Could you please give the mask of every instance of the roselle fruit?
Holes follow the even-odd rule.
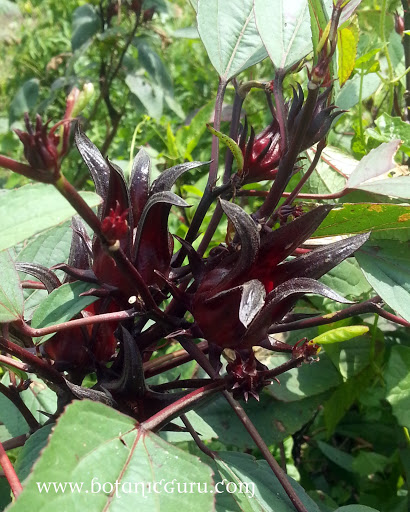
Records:
[[[247,142],[248,126],[246,117],[244,126],[240,132],[238,143],[244,157],[243,178],[243,183],[251,183],[266,180],[273,180],[276,176],[279,163],[287,149],[286,142],[282,142],[279,123],[274,115],[272,122],[257,136],[251,126],[249,138]],[[343,112],[333,105],[327,106],[331,90],[329,86],[318,98],[302,144],[301,151],[306,150],[323,138],[329,130],[334,119]],[[300,119],[304,103],[304,95],[302,89],[298,83],[298,90],[293,89],[293,98],[291,102],[285,105],[286,123],[286,129],[290,140]]]
[[[333,206],[321,206],[270,233],[260,231],[252,218],[238,206],[221,200],[222,208],[236,228],[240,243],[232,244],[226,255],[212,268],[211,260],[197,277],[198,285],[196,292],[190,297],[192,314],[204,338],[222,348],[234,348],[238,349],[267,344],[269,326],[280,322],[304,293],[316,293],[343,303],[349,302],[338,294],[316,280],[353,253],[368,239],[368,234],[358,235],[323,247],[290,261],[284,261],[293,251],[310,237],[330,211]]]

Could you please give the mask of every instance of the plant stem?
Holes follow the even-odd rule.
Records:
[[[269,330],[269,334],[292,331],[294,330],[305,329],[320,325],[324,325],[357,315],[369,313],[376,313],[381,315],[381,305],[383,301],[379,296],[376,296],[363,302],[346,308],[337,312],[315,317],[272,326]]]
[[[219,140],[214,134],[212,138],[211,157],[211,161],[208,179],[207,186],[210,190],[215,186],[217,179],[218,170],[219,162]],[[221,118],[224,95],[226,90],[227,82],[220,79],[218,87],[215,105],[214,118],[213,128],[218,131],[220,131]]]
[[[288,480],[285,473],[271,453],[268,447],[242,407],[232,396],[229,392],[225,391],[222,393],[251,437],[269,465],[296,509],[299,512],[308,512]]]
[[[16,357],[24,362],[40,377],[50,381],[67,391],[69,390],[63,377],[60,373],[47,362],[41,358],[33,354],[27,350],[12,342],[3,337],[0,337],[0,348],[10,354]]]
[[[188,353],[185,349],[183,349],[176,351],[154,359],[143,364],[145,377],[148,378],[154,376],[181,365],[192,360],[193,359],[192,355]],[[208,341],[203,341],[197,344],[198,349],[205,353],[207,352],[208,348]]]
[[[315,107],[320,87],[309,81],[308,90],[308,94],[300,116],[300,120],[297,125],[293,136],[289,144],[289,148],[279,164],[279,168],[274,182],[264,202],[254,216],[257,220],[268,219],[276,207],[291,177],[293,169],[303,143],[304,136],[309,125],[313,111]]]
[[[26,421],[31,430],[34,431],[41,427],[40,425],[26,405],[21,398],[19,392],[14,388],[8,387],[0,382],[0,392],[10,400],[16,407],[22,415]]]
[[[0,363],[3,363],[15,368],[18,370],[26,372],[30,371],[29,370],[29,366],[26,364],[9,357],[1,355],[0,356]]]
[[[406,75],[406,90],[404,95],[406,108],[405,107],[404,119],[408,122],[410,118],[410,75],[408,72]],[[402,43],[404,51],[405,62],[406,72],[410,67],[410,37],[408,34],[404,34],[402,39]],[[410,30],[410,12],[407,0],[402,0],[402,4],[404,13],[404,30],[406,31]]]
[[[344,189],[338,192],[330,194],[316,194],[302,193],[298,194],[298,199],[311,199],[318,200],[335,199],[340,198],[352,191],[348,188],[344,188]],[[237,193],[238,196],[261,197],[267,197],[269,193],[268,191],[256,190],[242,190]],[[288,192],[283,192],[282,195],[284,197],[288,197],[292,194]]]
[[[22,333],[31,337],[38,337],[79,327],[99,323],[106,323],[114,321],[120,321],[132,318],[136,313],[134,309],[127,310],[85,317],[42,328],[33,328],[25,323],[23,320],[13,323]]]
[[[322,139],[317,146],[317,150],[315,154],[312,162],[308,169],[294,189],[289,195],[285,201],[283,202],[281,206],[284,206],[292,203],[294,199],[299,193],[303,186],[307,181],[315,169],[320,158],[322,151],[326,147],[326,143],[325,139]],[[275,219],[278,212],[278,208],[273,215],[273,219]]]
[[[188,431],[191,435],[198,447],[201,451],[211,458],[214,459],[216,458],[216,454],[206,446],[197,433],[189,421],[185,414],[182,414],[180,417],[181,419]]]
[[[288,133],[286,119],[286,112],[285,103],[283,95],[283,84],[284,74],[280,70],[276,71],[273,83],[273,92],[275,100],[276,108],[276,118],[279,124],[280,136],[279,143],[282,154],[286,149],[288,145]]]
[[[129,260],[121,248],[114,250],[103,233],[101,227],[101,223],[99,219],[93,211],[82,198],[75,188],[69,183],[62,174],[54,184],[57,189],[68,201],[82,218],[91,228],[101,241],[104,249],[115,261],[119,269],[128,280],[132,281],[136,289],[136,295],[140,295],[146,307],[154,312],[160,317],[163,317],[163,312],[157,306],[147,286],[139,272]]]
[[[2,443],[0,441],[0,464],[4,472],[6,478],[9,484],[13,494],[16,499],[23,489],[20,481],[15,471],[13,466],[10,461],[4,448]]]
[[[380,316],[386,319],[403,326],[409,328],[410,326],[410,322],[409,322],[402,318],[386,311],[380,308],[377,312]]]
[[[394,82],[393,84],[394,76],[394,72],[388,49],[388,43],[386,38],[386,34],[385,30],[386,26],[387,0],[382,0],[380,15],[380,23],[379,27],[383,50],[387,62],[388,68],[388,75],[390,84],[389,85],[389,103],[388,112],[391,116],[392,112],[394,99]]]
[[[141,426],[144,430],[151,430],[158,431],[169,422],[176,417],[189,410],[195,405],[196,405],[205,398],[222,390],[226,387],[226,383],[223,379],[223,383],[219,380],[218,382],[213,382],[210,384],[201,387],[181,398],[180,398],[170,405],[164,408],[153,416],[142,423]]]
[[[24,445],[30,436],[29,434],[22,434],[24,435],[17,436],[8,440],[3,442],[3,447],[5,451],[7,451]]]

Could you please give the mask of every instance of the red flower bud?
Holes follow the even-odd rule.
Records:
[[[127,220],[128,214],[128,209],[121,212],[121,208],[119,203],[117,200],[115,210],[111,208],[108,216],[103,219],[101,225],[102,231],[108,240],[119,240],[124,239],[128,232],[128,224]]]

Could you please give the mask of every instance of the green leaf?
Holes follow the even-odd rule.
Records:
[[[57,264],[67,262],[70,252],[72,234],[72,230],[69,222],[59,225],[35,237],[17,256],[16,261],[21,262],[37,263],[49,268]],[[35,309],[45,298],[49,293],[45,290],[35,290],[25,289],[23,291],[25,299],[24,308],[24,319],[31,319]],[[33,276],[20,272],[21,280],[29,279],[37,281]],[[66,275],[63,271],[55,271],[56,275],[61,279]]]
[[[13,261],[8,251],[2,251],[0,254],[0,267],[1,271],[0,278],[0,323],[8,323],[22,318],[24,309],[24,302],[22,289],[20,280]]]
[[[152,84],[143,76],[136,74],[128,74],[125,78],[125,83],[141,103],[146,110],[149,116],[159,119],[162,115],[164,98],[164,93],[162,88],[154,84]]]
[[[151,77],[155,83],[170,94],[173,94],[173,89],[172,80],[167,69],[159,56],[151,46],[143,38],[135,38],[133,44],[138,50],[138,60]]]
[[[337,508],[334,512],[379,512],[379,511],[373,508],[367,506],[361,505],[349,505]]]
[[[370,335],[366,335],[347,340],[340,344],[330,344],[326,345],[325,350],[328,357],[329,357],[344,379],[349,379],[363,371],[369,364],[372,347]]]
[[[311,37],[310,18],[307,0],[255,0],[255,16],[256,24],[262,40],[273,63],[276,69],[280,69],[287,70],[302,59],[313,50]]]
[[[39,429],[30,436],[19,453],[14,466],[20,481],[23,482],[29,475],[34,464],[39,457],[42,450],[46,445],[50,435],[54,426],[52,423]]]
[[[410,199],[410,176],[400,176],[362,184],[354,188],[365,191],[378,194],[383,195],[405,199]]]
[[[392,117],[386,113],[384,113],[378,117],[375,122],[377,129],[367,129],[366,132],[369,136],[379,141],[386,142],[396,139],[401,139],[403,143],[400,149],[410,156],[410,125],[402,120],[400,117]]]
[[[389,462],[389,458],[385,456],[378,453],[371,452],[367,452],[362,450],[355,458],[353,465],[353,470],[363,476],[367,477],[374,474],[378,472],[382,472]]]
[[[356,74],[353,78],[347,81],[339,93],[336,98],[335,103],[339,108],[347,110],[356,105],[360,99],[360,74]],[[373,94],[379,87],[382,81],[376,73],[370,73],[363,76],[362,93],[361,99],[364,100]]]
[[[75,9],[72,19],[72,34],[71,43],[73,51],[77,50],[84,44],[88,42],[98,31],[100,27],[100,21],[98,13],[95,7],[87,3]]]
[[[301,400],[307,397],[322,394],[326,391],[341,385],[342,381],[340,374],[325,353],[320,353],[319,361],[315,363],[313,368],[309,365],[303,365],[298,368],[292,369],[280,376],[280,385],[278,386],[276,382],[266,388],[266,392],[282,402],[292,402],[297,400]],[[270,368],[274,368],[284,363],[289,360],[289,356],[281,355],[272,355],[269,357],[263,358],[262,362]]]
[[[394,416],[396,417],[400,425],[410,428],[410,347],[404,346],[393,346],[391,351],[384,376],[386,383],[387,392],[386,397],[387,401],[391,404]]]
[[[67,283],[63,285],[51,292],[35,311],[31,325],[34,328],[38,329],[69,321],[77,314],[89,305],[99,299],[93,296],[81,296],[79,295],[95,287],[95,284],[77,281],[72,283]],[[51,334],[34,339],[37,344],[45,341],[56,334],[51,332]]]
[[[359,39],[359,33],[358,28],[354,25],[350,25],[350,26],[339,30],[338,33],[337,43],[338,51],[338,76],[341,87],[343,86],[350,76],[354,68],[357,50],[357,46]]]
[[[210,464],[220,482],[217,489],[223,491],[217,499],[230,497],[237,505],[241,511],[248,512],[258,511],[265,512],[294,512],[294,506],[280,484],[277,478],[273,477],[272,471],[265,460],[257,460],[250,455],[236,452],[218,452],[214,463]],[[319,508],[298,483],[288,476],[286,477],[308,512],[319,512]],[[232,510],[232,504],[228,510]]]
[[[298,430],[309,421],[317,408],[323,401],[324,397],[323,393],[291,402],[283,402],[270,396],[265,392],[261,392],[259,402],[251,398],[248,403],[243,405],[258,431],[268,445],[281,441]],[[253,448],[252,440],[240,421],[225,400],[221,397],[200,407],[196,411],[210,426],[218,436],[219,441],[228,445],[233,445],[238,447],[242,450]]]
[[[132,510],[181,512],[181,496],[178,492],[178,484],[193,482],[202,489],[206,486],[209,493],[194,491],[182,494],[184,510],[214,511],[214,499],[211,469],[197,458],[167,443],[152,432],[143,431],[138,428],[135,420],[101,404],[84,400],[71,403],[61,416],[47,445],[29,477],[19,498],[11,508],[13,512],[32,510],[76,510],[80,502],[83,509],[89,512],[99,512],[104,509],[117,510]],[[59,482],[63,483],[68,481],[82,485],[81,492],[58,492],[52,486],[48,492],[40,492],[37,483]]]
[[[317,443],[319,448],[324,455],[331,461],[347,471],[353,472],[353,465],[354,457],[351,455],[328,444],[319,440]]]
[[[321,158],[314,171],[302,189],[302,192],[318,194],[327,194],[335,192],[335,190],[341,190],[345,185],[345,178],[334,169],[339,168],[338,165],[344,168],[343,165],[346,160],[346,156],[341,154],[341,152],[336,153],[332,147],[332,151],[327,152],[325,157],[326,161]],[[306,152],[307,159],[303,162],[304,166],[303,172],[306,172],[314,157],[314,152],[310,150]]]
[[[215,130],[211,125],[207,124],[208,130],[214,135],[224,144],[229,148],[234,157],[236,161],[239,173],[241,173],[243,169],[244,161],[242,152],[240,148],[236,142],[228,136],[219,131]]]
[[[382,144],[376,148],[371,150],[366,156],[362,158],[357,166],[349,177],[346,186],[349,188],[361,188],[360,185],[372,179],[387,173],[395,167],[394,157],[401,143],[400,139],[396,139],[386,143]]]
[[[49,416],[47,414],[43,414],[42,411],[50,415],[55,414],[57,407],[57,394],[41,380],[37,377],[31,374],[30,375],[31,384],[28,389],[21,393],[20,395],[28,408],[40,424],[43,424],[49,420]]]
[[[329,344],[338,343],[349,340],[355,337],[363,335],[369,331],[369,327],[360,325],[362,326],[351,326],[339,327],[325,332],[314,338],[313,337],[312,343],[323,344]]]
[[[333,433],[337,425],[360,395],[371,383],[374,377],[373,372],[366,368],[358,374],[347,380],[335,390],[329,399],[324,404],[324,420],[328,438]]]
[[[0,203],[0,250],[11,247],[47,229],[57,225],[69,219],[76,213],[72,207],[55,188],[49,185],[37,183],[39,184],[29,184],[14,190],[8,191],[2,195]],[[81,192],[80,194],[91,208],[100,204],[101,198],[93,192]],[[27,205],[30,205],[29,212]]]
[[[391,230],[391,237],[394,238],[396,230],[399,231],[410,227],[410,206],[405,206],[393,204],[354,203],[345,203],[335,207],[328,215],[312,236],[313,237],[333,236],[338,235],[363,233],[371,231],[382,231]]]
[[[253,9],[253,0],[199,0],[197,13],[198,31],[212,64],[225,83],[242,71],[266,58],[266,52],[255,25]]]
[[[367,244],[354,254],[357,259],[367,280],[381,298],[393,309],[409,322],[410,320],[410,269],[409,246],[407,242],[403,244],[394,240],[386,241],[381,240],[375,245],[369,245]]]
[[[20,120],[25,112],[30,112],[36,104],[38,96],[39,90],[39,83],[40,83],[38,79],[33,78],[24,82],[22,86],[18,90],[16,94],[11,102],[9,109],[9,120],[10,126],[15,120]]]
[[[365,278],[357,262],[354,258],[348,258],[331,270],[320,279],[322,283],[328,286],[347,299],[356,301],[368,298],[371,287]]]
[[[213,99],[201,107],[192,119],[189,125],[180,127],[176,134],[176,141],[180,153],[186,159],[193,160],[191,155],[199,143],[201,138],[206,130],[206,123],[209,122],[215,106],[215,100]]]

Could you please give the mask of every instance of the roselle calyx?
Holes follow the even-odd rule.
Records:
[[[242,152],[244,160],[243,177],[243,183],[251,183],[263,180],[270,180],[275,179],[278,169],[279,162],[286,152],[286,146],[281,139],[280,126],[275,116],[270,125],[257,136],[251,126],[250,137],[246,143],[248,130],[247,119],[241,131],[239,138],[239,146]],[[333,105],[327,106],[332,87],[328,87],[318,98],[301,146],[301,151],[306,150],[326,136],[334,119],[343,112]],[[300,120],[304,102],[304,95],[302,89],[298,83],[297,90],[293,88],[293,100],[285,106],[287,134],[291,142],[292,136]]]
[[[198,288],[191,298],[191,310],[198,328],[202,331],[204,338],[222,348],[244,349],[265,344],[268,340],[268,330],[271,325],[279,323],[304,293],[316,293],[343,303],[349,303],[344,298],[316,280],[359,248],[368,238],[368,234],[354,236],[348,239],[312,251],[303,257],[285,263],[286,258],[314,232],[332,208],[331,206],[321,206],[277,229],[268,233],[259,230],[253,220],[238,206],[221,200],[221,206],[234,225],[240,239],[240,245],[231,248],[214,267],[208,263],[210,271],[204,271],[198,279]]]

